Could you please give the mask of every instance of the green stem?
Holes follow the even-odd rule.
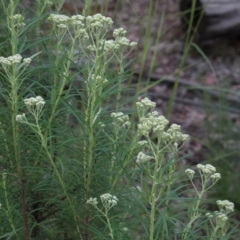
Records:
[[[12,215],[9,215],[10,210],[10,206],[8,198],[7,186],[6,179],[7,174],[8,173],[4,172],[2,174],[3,183],[3,187],[5,199],[6,205],[7,210],[5,211],[7,216],[7,218],[12,229],[15,235],[17,240],[19,239],[17,235],[17,232],[15,227],[14,222],[11,216]]]
[[[185,63],[186,59],[191,47],[191,45],[193,41],[194,36],[192,33],[193,22],[195,13],[196,4],[196,0],[192,0],[191,11],[189,23],[187,33],[185,44],[184,43],[183,55],[180,62],[176,78],[174,85],[173,90],[170,97],[169,103],[168,103],[166,115],[167,119],[171,119],[170,118],[173,108],[174,104],[174,100],[175,100],[178,88],[179,82],[181,76],[181,72]],[[200,23],[200,20],[199,21]]]

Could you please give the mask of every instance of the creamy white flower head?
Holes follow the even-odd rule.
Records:
[[[234,212],[234,203],[231,202],[227,200],[219,200],[218,199],[217,204],[220,210],[227,214]]]
[[[113,34],[114,38],[121,37],[125,36],[127,32],[126,30],[122,28],[117,28],[119,29],[115,29],[113,32]]]
[[[142,152],[139,152],[138,156],[137,154],[137,158],[136,162],[139,164],[141,164],[152,159],[153,157],[146,154]]]
[[[165,128],[168,124],[168,120],[163,116],[157,116],[156,118],[156,113],[155,111],[153,112],[146,115],[148,116],[140,118],[140,122],[138,125],[138,133],[139,135],[148,136],[151,130],[152,131],[158,134],[162,134]],[[140,104],[142,104],[141,102]],[[141,111],[140,109],[139,111]]]
[[[30,58],[25,58],[24,60],[23,58],[23,62],[25,65],[29,65],[31,63],[32,59]]]
[[[43,106],[45,105],[45,101],[44,100],[41,96],[36,96],[38,97],[33,97],[25,99],[24,98],[24,102],[30,112],[39,115],[42,110]]]
[[[67,25],[62,23],[60,24],[58,24],[57,27],[62,29],[66,29],[67,27]]]
[[[215,180],[217,180],[221,179],[221,174],[219,173],[213,173],[215,174],[211,175],[211,178]]]
[[[135,41],[129,43],[131,44],[128,46],[133,47],[137,46],[137,42],[133,42]]]
[[[191,169],[186,169],[185,172],[188,177],[192,180],[195,173],[195,171]]]
[[[125,113],[119,112],[114,112],[110,114],[112,115],[111,116],[113,119],[113,124],[114,126],[119,128],[120,127],[129,127],[131,123],[130,124],[129,117],[130,116],[123,114]]]
[[[72,20],[81,21],[81,22],[84,21],[85,17],[83,15],[77,14],[78,15],[73,15],[71,18]]]
[[[16,14],[14,15],[13,15],[12,19],[17,20],[23,20],[25,18],[20,14]]]
[[[16,117],[16,121],[19,122],[27,122],[27,120],[25,114],[18,114]]]
[[[102,203],[106,209],[109,209],[116,205],[117,205],[118,200],[117,197],[108,193],[104,193],[106,194],[102,194],[100,197],[100,198],[102,202]]]
[[[144,140],[140,141],[138,143],[139,146],[144,146],[148,144],[148,142]]]
[[[104,51],[107,51],[105,52],[112,50],[117,50],[121,47],[120,46],[115,40],[109,39],[111,40],[105,40],[100,42],[100,46],[99,49],[104,49]]]
[[[48,20],[53,22],[57,24],[67,24],[69,20],[69,17],[65,15],[59,14],[50,14],[50,17],[49,15]]]
[[[98,202],[96,198],[89,198],[87,201],[87,203],[92,205],[95,206],[99,203]]]
[[[10,65],[19,64],[21,62],[22,58],[22,56],[18,54],[15,55],[11,56],[10,56],[6,58],[4,57],[0,57],[0,63],[3,65]]]
[[[228,219],[227,215],[223,213],[219,213],[216,217],[222,221],[226,222]]]
[[[152,109],[156,107],[156,103],[151,101],[147,98],[145,98],[135,104],[138,106],[136,107],[141,108],[145,108],[150,109],[148,108]]]
[[[199,170],[200,171],[202,172],[204,176],[208,177],[210,176],[214,176],[211,178],[219,177],[219,174],[215,175],[213,174],[216,172],[216,168],[213,166],[209,164],[204,165],[200,164],[198,164],[197,167]]]
[[[101,14],[97,13],[99,14],[94,14],[96,15],[86,17],[86,23],[88,27],[93,28],[101,28],[105,27],[109,29],[110,29],[113,23],[112,19],[110,17],[106,17]]]
[[[228,218],[226,214],[221,212],[218,212],[216,216],[216,226],[220,228],[224,228],[225,227],[228,220]]]
[[[107,79],[102,76],[93,74],[91,74],[90,77],[91,80],[99,84],[107,83],[109,81]]]

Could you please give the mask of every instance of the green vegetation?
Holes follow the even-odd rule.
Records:
[[[64,1],[36,1],[35,10],[24,8],[17,0],[3,1],[0,4],[1,17],[0,50],[0,102],[0,207],[0,239],[35,240],[55,239],[59,240],[142,239],[152,240],[163,239],[230,239],[237,231],[229,218],[234,211],[234,204],[224,199],[216,201],[220,211],[210,213],[207,209],[206,193],[219,181],[225,181],[213,166],[200,164],[196,166],[198,173],[191,169],[181,169],[178,153],[190,136],[181,132],[181,127],[176,124],[169,125],[169,121],[155,110],[156,104],[147,98],[136,99],[151,86],[149,82],[142,84],[141,75],[136,87],[136,94],[132,96],[126,80],[130,74],[128,57],[131,50],[137,47],[137,43],[129,40],[126,30],[118,28],[111,33],[114,20],[101,14],[87,15],[91,2],[86,0],[82,15],[67,16],[59,13]],[[177,87],[175,85],[169,108],[168,114],[171,114]],[[181,64],[182,68],[191,43],[188,39]],[[149,19],[153,10],[150,0],[149,11]],[[161,33],[161,26],[157,35],[159,41]],[[143,52],[147,53],[150,45],[147,45]],[[146,60],[143,54],[142,63]]]

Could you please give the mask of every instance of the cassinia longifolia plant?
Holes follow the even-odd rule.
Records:
[[[5,14],[7,26],[6,41],[2,44],[7,50],[0,55],[1,104],[0,109],[0,169],[1,173],[0,190],[0,239],[35,240],[57,239],[61,240],[70,239],[92,240],[109,239],[199,239],[204,236],[209,239],[227,238],[229,226],[228,216],[234,211],[234,204],[226,200],[216,202],[220,210],[213,213],[206,213],[200,205],[206,193],[222,177],[211,164],[196,165],[200,176],[194,179],[195,171],[189,168],[185,172],[192,184],[195,193],[188,198],[179,166],[178,153],[189,137],[181,132],[181,127],[175,123],[169,126],[169,121],[155,110],[156,104],[146,97],[136,102],[137,119],[133,112],[129,117],[121,108],[124,102],[125,59],[137,44],[126,37],[127,31],[120,27],[112,32],[113,20],[98,13],[92,16],[80,15],[67,16],[57,13],[46,13],[54,3],[49,1],[36,1],[36,12],[37,20],[32,22],[19,13],[18,1],[1,2],[1,8]],[[36,43],[29,43],[24,36],[30,36],[33,30]],[[56,10],[60,9],[64,1],[56,1]],[[188,209],[182,206],[184,202],[191,202]],[[89,7],[91,1],[85,1]],[[209,218],[209,225],[204,224]]]

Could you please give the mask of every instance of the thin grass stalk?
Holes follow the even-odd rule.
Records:
[[[139,76],[138,81],[136,92],[138,93],[140,92],[141,82],[142,84],[143,71],[149,49],[151,45],[151,39],[150,41],[151,31],[151,24],[153,12],[154,11],[153,4],[154,1],[152,0],[150,0],[148,9],[148,13],[147,26],[148,26],[145,32],[144,39],[145,39],[144,43],[144,47],[142,53],[141,52],[142,58],[141,56],[140,72]]]
[[[202,19],[204,13],[204,9],[203,9],[194,29],[194,33],[192,33],[194,17],[195,15],[195,10],[197,1],[196,0],[192,0],[191,10],[190,14],[190,18],[187,31],[186,38],[183,51],[183,55],[181,59],[176,77],[176,81],[174,83],[173,89],[171,93],[167,108],[166,115],[166,116],[169,120],[172,113],[177,92],[180,78],[181,76],[181,72],[183,68],[190,50],[194,38],[194,34],[197,30],[199,26]]]

